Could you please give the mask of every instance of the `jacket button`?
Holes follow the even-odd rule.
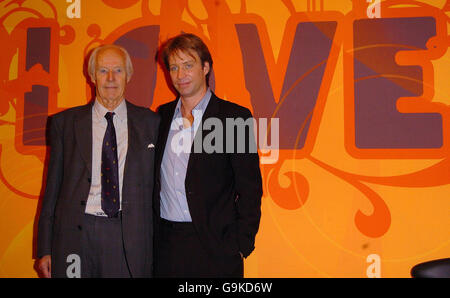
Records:
[[[80,203],[83,207],[84,206],[86,205],[86,201],[80,201]]]
[[[87,178],[87,180],[90,184],[91,182],[91,178]]]
[[[80,230],[82,230],[82,226],[80,225],[77,226],[78,230],[82,231]]]

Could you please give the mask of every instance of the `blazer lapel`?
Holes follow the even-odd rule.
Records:
[[[130,157],[135,156],[138,149],[138,137],[136,121],[139,121],[138,116],[135,112],[133,106],[130,105],[128,101],[126,101],[127,107],[127,117],[128,139],[128,143],[127,152],[125,160],[124,171],[124,181],[123,185],[126,185],[125,180],[127,177],[132,176],[127,174],[129,169]]]
[[[191,147],[191,155],[190,153],[187,169],[187,175],[189,174],[190,170],[196,159],[200,154],[195,154],[194,148],[196,143],[201,144],[201,152],[203,152],[203,143],[204,133],[203,129],[205,120],[212,117],[217,117],[219,110],[218,102],[219,100],[215,94],[211,91],[211,97],[207,107],[202,117],[201,123],[195,135],[194,140]]]
[[[160,130],[157,147],[156,165],[159,173],[159,168],[161,165],[165,147],[166,145],[169,132],[172,120],[175,110],[176,105],[178,101],[178,98],[170,104],[166,112],[162,114],[160,114],[161,116]]]
[[[79,147],[80,152],[83,159],[89,171],[90,175],[92,175],[92,105],[91,103],[84,106],[79,112],[74,122],[74,127],[76,142]]]

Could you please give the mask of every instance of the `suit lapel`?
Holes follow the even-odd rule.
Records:
[[[171,102],[167,110],[162,113],[161,116],[160,130],[157,147],[158,148],[157,152],[157,156],[156,165],[158,170],[158,172],[161,165],[165,147],[166,145],[169,132],[176,105],[178,101],[178,99],[174,100],[176,101]],[[159,179],[159,174],[158,177]]]
[[[89,171],[90,175],[92,175],[92,105],[91,103],[84,106],[78,113],[74,122],[74,127],[76,142],[78,145],[83,159]]]
[[[123,185],[126,185],[125,180],[126,179],[132,175],[128,175],[128,172],[130,164],[130,158],[135,155],[138,149],[138,134],[136,122],[139,121],[137,113],[135,113],[134,107],[126,100],[127,108],[127,118],[128,140],[128,144],[127,151],[124,168],[124,181]]]
[[[205,120],[212,117],[217,117],[219,110],[219,105],[218,107],[219,100],[215,94],[211,90],[211,97],[206,109],[202,117],[201,123],[195,135],[194,140],[191,147],[191,155],[190,153],[187,169],[187,173],[186,177],[188,176],[191,168],[199,156],[201,154],[195,154],[194,147],[197,142],[202,145],[201,152],[203,152],[203,140],[205,134],[203,130]]]

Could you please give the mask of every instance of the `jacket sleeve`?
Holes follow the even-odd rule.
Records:
[[[253,121],[245,139],[246,148],[244,153],[238,153],[234,152],[230,157],[232,167],[235,181],[235,192],[236,190],[235,200],[238,216],[237,224],[239,249],[243,256],[246,257],[254,250],[254,246],[256,234],[259,228],[261,213],[262,181],[259,163],[259,158],[256,145],[253,126]],[[250,111],[247,108],[241,116],[245,120],[252,118]],[[238,142],[244,140],[235,140],[235,145]]]
[[[37,241],[37,257],[40,258],[45,255],[51,255],[52,248],[51,246],[52,240],[54,213],[55,207],[61,186],[63,174],[63,138],[61,130],[58,126],[57,119],[53,117],[49,119],[50,123],[50,131],[49,135],[50,139],[50,157],[48,167],[45,190],[42,201],[42,205],[39,218]]]

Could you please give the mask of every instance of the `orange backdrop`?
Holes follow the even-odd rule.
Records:
[[[33,267],[38,205],[43,188],[47,149],[45,135],[46,117],[67,108],[86,103],[93,94],[85,78],[84,57],[91,48],[102,43],[118,43],[129,49],[136,69],[126,95],[129,100],[154,110],[161,104],[173,99],[161,69],[153,62],[156,49],[161,42],[182,31],[194,33],[202,37],[210,48],[214,61],[213,88],[218,96],[251,108],[255,118],[279,119],[279,151],[272,151],[273,162],[261,164],[264,187],[261,223],[254,252],[245,262],[245,277],[408,277],[412,266],[423,261],[450,256],[450,108],[450,55],[449,48],[450,0],[352,1],[316,0],[43,0],[0,0],[0,170],[0,277],[37,277]],[[260,152],[266,162],[268,153]]]

